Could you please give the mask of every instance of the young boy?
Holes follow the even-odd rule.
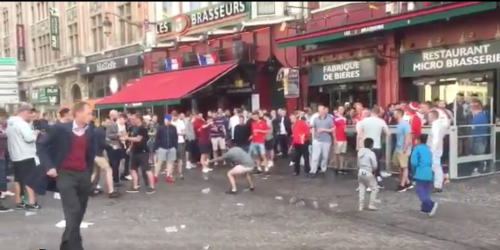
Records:
[[[377,167],[377,159],[375,154],[372,149],[374,142],[372,138],[366,138],[364,141],[364,148],[361,148],[358,150],[357,159],[359,169],[358,172],[359,194],[359,211],[364,210],[365,206],[365,195],[367,188],[371,188],[370,198],[368,208],[370,210],[377,210],[374,204],[377,202],[378,186],[377,180],[374,174]]]
[[[250,154],[246,152],[238,146],[236,146],[229,149],[226,153],[219,157],[213,159],[209,161],[209,164],[215,162],[224,160],[230,162],[235,166],[230,170],[228,171],[227,176],[231,185],[231,190],[227,191],[226,194],[237,194],[237,189],[235,181],[235,175],[243,175],[246,177],[249,187],[249,191],[254,191],[253,183],[250,175],[253,170],[254,166],[254,162]]]
[[[431,195],[433,191],[434,186],[433,182],[432,159],[432,154],[430,150],[426,144],[427,140],[427,136],[421,135],[416,138],[416,145],[413,149],[410,160],[413,172],[413,177],[416,183],[416,192],[421,202],[421,213],[427,214],[432,217],[435,214],[439,204],[431,200]]]

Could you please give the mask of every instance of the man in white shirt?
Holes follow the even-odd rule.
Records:
[[[382,187],[381,180],[382,182],[380,167],[380,160],[383,154],[382,149],[382,135],[388,136],[390,133],[387,123],[382,119],[380,117],[380,110],[378,107],[374,107],[371,111],[371,114],[357,123],[356,128],[358,139],[358,145],[362,145],[362,143],[366,138],[370,138],[374,141],[372,151],[375,153],[378,167],[376,170],[376,176],[380,187]]]
[[[239,116],[243,116],[242,111],[239,109],[234,109],[233,114],[229,121],[229,129],[231,132],[231,139],[234,140],[234,129],[239,123]],[[243,119],[246,121],[246,118]]]
[[[183,120],[179,119],[178,113],[174,110],[172,113],[172,122],[171,122],[176,128],[178,136],[177,157],[177,163],[178,173],[180,178],[183,179],[183,164],[185,160],[186,154],[185,148],[186,144],[185,142],[186,126],[185,122]]]
[[[443,168],[442,170],[441,159],[443,152],[443,141],[447,131],[447,126],[445,121],[439,119],[439,112],[435,110],[431,110],[428,114],[429,123],[431,126],[431,131],[428,138],[427,143],[432,153],[432,169],[434,173],[434,185],[436,192],[441,192],[444,179]]]

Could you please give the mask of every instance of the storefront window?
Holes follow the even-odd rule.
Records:
[[[420,101],[431,101],[437,99],[443,100],[447,103],[453,102],[457,94],[460,93],[464,94],[465,97],[473,97],[479,99],[483,103],[487,103],[491,94],[488,89],[492,87],[492,83],[488,81],[478,80],[480,81],[468,80],[442,79],[438,82],[423,85],[419,87],[422,93],[423,89],[423,96],[421,96]]]
[[[111,77],[116,77],[119,84],[118,90],[122,89],[126,83],[130,80],[139,78],[142,74],[142,69],[132,69],[121,72],[118,72],[113,74],[99,75],[89,76],[89,98],[99,98],[107,96],[112,94],[110,89],[109,84]]]

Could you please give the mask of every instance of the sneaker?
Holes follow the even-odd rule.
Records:
[[[373,205],[369,205],[368,208],[368,210],[372,211],[376,211],[379,209]]]
[[[151,187],[148,187],[146,191],[146,194],[154,194],[156,192],[155,188]]]
[[[20,203],[16,205],[15,208],[17,210],[22,210],[26,209],[26,204],[24,203]]]
[[[138,187],[136,188],[131,188],[125,191],[128,193],[139,193],[139,188]]]
[[[186,165],[186,169],[193,169],[194,168],[191,163],[192,162],[187,162]]]
[[[204,173],[208,173],[214,170],[210,169],[212,168],[207,167],[203,167],[202,172]]]
[[[434,205],[432,209],[429,214],[430,217],[434,216],[437,211],[438,207],[438,203],[434,203]]]
[[[358,207],[359,211],[363,211],[364,209],[364,205],[359,205],[359,209]]]
[[[368,187],[366,190],[367,192],[371,192],[372,190],[372,189]]]
[[[443,189],[441,188],[434,188],[433,193],[442,193],[443,191]]]
[[[26,203],[25,208],[28,210],[32,211],[41,209],[41,206],[35,203],[36,204],[27,204]]]
[[[126,175],[125,178],[126,180],[131,181],[132,179],[131,175]]]
[[[381,175],[383,178],[391,177],[393,175],[391,173],[384,171],[383,172],[382,170]]]
[[[414,187],[413,183],[409,183],[406,185],[406,189],[413,189]]]
[[[273,161],[269,161],[268,164],[268,166],[266,167],[270,168],[274,167],[274,162]]]
[[[166,176],[165,178],[165,182],[169,183],[173,183],[174,181],[173,177],[171,176]]]
[[[108,198],[115,199],[113,198],[118,198],[122,195],[116,191],[114,191],[108,194]]]
[[[403,186],[398,186],[396,190],[396,192],[406,192],[407,190],[407,188]]]
[[[380,182],[378,185],[379,190],[380,189],[384,189],[385,188]]]
[[[377,176],[377,182],[382,182],[382,180],[383,180],[381,176]]]
[[[229,194],[233,195],[237,194],[237,191],[229,190],[224,193]]]
[[[5,206],[0,204],[0,213],[14,211],[12,209],[5,207]]]
[[[290,162],[289,165],[290,167],[294,166],[294,162]]]

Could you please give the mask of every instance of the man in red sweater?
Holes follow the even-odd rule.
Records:
[[[416,146],[417,140],[420,136],[422,131],[422,121],[420,117],[417,113],[419,106],[419,104],[415,102],[410,102],[407,107],[406,114],[404,114],[408,117],[408,121],[410,125],[412,139],[411,137],[412,147]],[[408,175],[408,183],[409,181],[408,187],[411,188],[413,187],[412,183],[413,179],[411,164],[408,165],[409,168]]]
[[[95,155],[95,149],[93,131],[88,125],[92,117],[92,109],[89,104],[83,102],[75,104],[72,111],[74,119],[72,122],[54,124],[45,137],[39,140],[38,154],[40,159],[41,167],[44,167],[48,176],[52,178],[57,178],[57,187],[59,191],[62,203],[66,225],[62,238],[60,249],[83,249],[82,238],[80,232],[80,226],[86,211],[88,199],[92,189],[91,178],[91,174],[93,170]]]

